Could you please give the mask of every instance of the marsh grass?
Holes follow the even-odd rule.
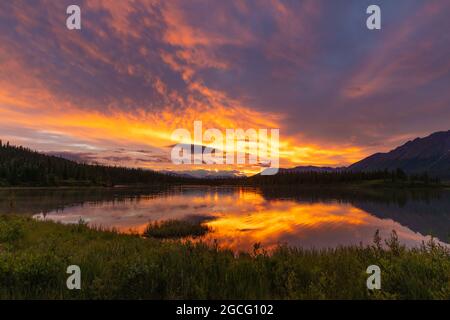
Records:
[[[149,223],[143,233],[143,236],[148,237],[160,239],[176,239],[188,237],[199,237],[207,234],[211,229],[200,221],[178,220],[174,220],[157,221]]]
[[[432,241],[414,249],[407,249],[399,244],[395,234],[385,242],[378,238],[374,245],[365,247],[360,246],[342,247],[325,250],[311,250],[282,246],[269,254],[258,246],[250,253],[238,254],[199,242],[164,241],[98,229],[94,230],[81,223],[77,225],[64,225],[47,221],[37,221],[30,218],[11,216],[0,216],[0,299],[450,299],[450,251]],[[366,288],[366,268],[373,263],[381,267],[382,274],[382,290],[370,291]],[[73,263],[81,267],[81,290],[70,290],[66,289],[67,267]]]

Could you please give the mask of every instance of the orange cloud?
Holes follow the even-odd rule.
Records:
[[[243,14],[252,10],[240,1],[232,4],[231,9],[220,3],[207,17],[216,23],[209,29],[196,25],[196,16],[183,9],[185,2],[133,1],[103,1],[95,0],[86,2],[86,11],[107,13],[98,19],[111,27],[104,30],[96,25],[97,21],[85,19],[83,25],[87,33],[69,33],[63,27],[63,16],[45,22],[47,37],[31,38],[27,45],[34,50],[48,53],[48,61],[57,60],[52,54],[62,56],[65,63],[49,63],[43,66],[29,63],[21,47],[9,39],[3,39],[0,49],[1,72],[0,77],[0,124],[37,132],[57,133],[85,145],[101,149],[132,146],[147,146],[168,154],[167,146],[174,143],[169,138],[175,128],[192,128],[194,120],[201,120],[206,128],[226,129],[231,128],[280,128],[280,154],[282,166],[307,164],[330,165],[343,165],[360,159],[365,153],[364,149],[349,145],[330,146],[326,144],[308,142],[296,135],[288,136],[285,121],[288,115],[282,112],[283,105],[271,112],[261,112],[238,97],[232,97],[224,91],[210,85],[198,75],[203,69],[211,69],[224,71],[234,67],[232,59],[221,58],[220,46],[248,47],[256,42],[270,59],[282,59],[297,65],[304,65],[305,58],[313,52],[298,43],[298,36],[313,45],[307,24],[320,18],[319,5],[312,1],[301,2],[301,19],[280,1],[267,1],[262,4],[274,11],[277,28],[268,41],[262,41],[255,36],[247,20],[234,17],[228,10],[234,9]],[[106,87],[109,74],[120,75],[107,97],[97,98],[96,87],[90,97],[60,91],[62,78],[67,79],[67,87],[71,87],[71,81],[83,83],[83,79],[73,79],[67,65],[89,76],[89,82]],[[154,90],[162,99],[155,102],[146,97],[143,102],[135,100],[130,92],[118,97],[122,82],[135,78],[144,82],[146,90]],[[29,36],[39,20],[34,8],[16,7],[14,13],[18,21],[17,32],[22,36]],[[144,60],[134,61],[121,52],[119,56],[102,44],[109,39],[117,40],[125,49],[132,39],[141,45],[127,53],[140,55]],[[158,68],[166,68],[179,77],[185,86],[181,88],[170,85],[170,80],[147,68],[149,61]],[[152,40],[164,42],[165,47],[154,49],[147,42],[150,35]],[[153,164],[149,166],[179,169],[169,163]],[[155,5],[161,12],[160,20],[152,21],[148,18],[156,14]],[[238,166],[242,172],[256,172],[258,168]],[[28,135],[28,147],[39,147]],[[53,14],[64,6],[58,3],[55,9],[48,9]],[[53,148],[68,149],[64,144],[55,144]],[[15,139],[13,132],[8,136]],[[139,15],[142,9],[146,15]],[[132,19],[138,19],[139,25]],[[98,75],[103,71],[103,78]]]

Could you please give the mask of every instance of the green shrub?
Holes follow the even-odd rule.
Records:
[[[1,219],[0,220],[0,243],[3,242],[13,242],[19,239],[23,236],[23,232],[22,227],[19,222],[15,220],[11,221],[7,221],[10,219],[3,218]]]
[[[432,240],[417,248],[409,249],[399,244],[395,233],[386,242],[389,246],[382,246],[378,235],[373,246],[354,246],[323,250],[311,250],[281,246],[269,253],[256,244],[254,252],[237,254],[202,242],[178,241],[166,241],[86,228],[81,225],[66,225],[20,217],[0,217],[0,224],[4,240],[0,244],[0,299],[260,299],[450,299],[450,250]],[[366,268],[373,264],[379,265],[382,273],[381,290],[371,291],[366,288]],[[81,290],[67,290],[66,285],[66,267],[73,264],[79,265],[82,273]]]

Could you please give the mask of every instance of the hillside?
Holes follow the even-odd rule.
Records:
[[[426,172],[432,176],[437,176],[441,178],[450,178],[450,130],[443,132],[436,132],[424,138],[417,138],[413,141],[409,141],[403,145],[386,153],[376,153],[348,167],[352,171],[362,171],[395,170],[399,168],[410,174],[417,174]]]
[[[176,182],[184,178],[163,174],[149,170],[136,169],[79,163],[58,157],[42,154],[23,147],[12,146],[8,143],[3,145],[0,140],[0,186],[109,186],[121,184],[159,184]]]
[[[352,183],[371,180],[421,182],[427,183],[450,178],[450,131],[434,133],[427,137],[415,139],[387,153],[377,153],[362,160],[348,167],[333,168],[327,167],[301,166],[289,169],[280,169],[279,174],[272,176],[263,176],[257,175],[248,178],[232,176],[227,176],[225,170],[222,176],[205,176],[204,172],[199,176],[166,172],[158,172],[149,170],[81,163],[53,155],[42,154],[23,147],[0,143],[0,187],[17,186],[104,186],[142,184],[149,185],[172,183],[241,184],[306,184],[329,183]],[[430,181],[428,177],[437,178]]]
[[[332,167],[309,166],[296,166],[298,167],[290,168],[281,168],[280,167],[279,172],[284,173],[296,173],[315,172],[319,173],[326,172],[336,172],[340,171],[345,170],[345,167],[340,167],[336,168]]]

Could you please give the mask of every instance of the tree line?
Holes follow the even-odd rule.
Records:
[[[299,172],[281,171],[276,175],[270,176],[256,175],[248,178],[248,182],[258,185],[278,185],[315,184],[357,183],[359,182],[379,180],[388,183],[398,183],[414,185],[416,184],[425,185],[429,185],[440,184],[440,180],[435,177],[430,177],[427,172],[420,174],[408,174],[401,169],[393,170],[363,171],[353,171],[342,169],[343,170],[316,172],[315,171]]]
[[[256,175],[249,177],[208,179],[192,178],[156,172],[151,170],[94,164],[80,163],[55,156],[43,154],[21,146],[11,146],[8,141],[5,145],[0,141],[0,186],[106,186],[139,184],[146,185],[179,184],[236,185],[247,185],[266,186],[308,184],[355,183],[366,181],[381,180],[387,183],[402,183],[428,185],[440,184],[440,180],[434,177],[430,177],[427,173],[410,175],[399,169],[392,171],[384,170],[369,172],[362,171],[358,172],[344,170],[321,172],[295,172],[281,170],[278,174],[270,176]]]
[[[149,170],[92,164],[80,163],[55,156],[46,155],[20,146],[11,146],[8,141],[5,145],[0,141],[0,186],[111,186],[121,184],[160,184],[181,182],[182,178]]]

